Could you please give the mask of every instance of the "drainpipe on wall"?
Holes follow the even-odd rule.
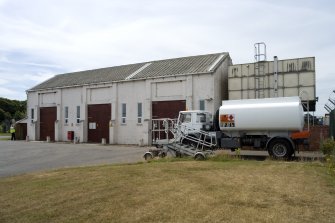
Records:
[[[274,56],[274,97],[278,97],[278,60],[277,56]]]

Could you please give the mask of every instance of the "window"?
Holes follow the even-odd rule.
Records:
[[[138,103],[137,106],[138,104],[137,108],[138,106],[138,112],[137,117],[138,115],[137,119],[137,123],[140,124],[142,123],[142,103]]]
[[[67,105],[64,109],[64,114],[65,124],[69,123],[68,122],[68,107]]]
[[[191,122],[191,113],[181,113],[180,116],[180,122],[183,123],[187,123]]]
[[[32,108],[31,111],[31,121],[33,124],[34,120],[34,108]]]
[[[80,123],[80,106],[77,106],[77,123]]]
[[[199,103],[199,110],[205,110],[205,100],[200,100]]]
[[[122,108],[121,115],[122,113],[121,119],[121,123],[124,124],[126,123],[126,104],[124,103],[122,103]]]
[[[206,115],[206,122],[213,122],[213,118],[212,113],[211,115],[210,113]]]
[[[206,115],[203,113],[197,113],[197,117],[196,122],[199,123],[205,123],[206,121]]]

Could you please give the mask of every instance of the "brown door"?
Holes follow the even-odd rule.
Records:
[[[97,105],[88,105],[88,142],[95,142],[100,143],[103,137],[104,138],[105,138],[107,143],[109,143],[109,123],[111,119],[111,104],[99,104]]]
[[[27,123],[23,123],[21,124],[22,126],[20,131],[21,137],[21,139],[24,140],[26,139],[27,133]]]
[[[184,111],[186,108],[186,101],[184,100],[179,100],[177,101],[158,101],[152,102],[152,119],[167,118],[175,119],[178,118],[179,112],[180,111]]]
[[[27,123],[20,123],[15,126],[16,134],[16,139],[18,140],[22,140],[26,139],[27,133]]]
[[[55,122],[57,118],[57,108],[55,107],[42,107],[44,108],[40,108],[40,140],[44,141],[48,138],[46,137],[49,136],[51,141],[54,141],[55,139]]]
[[[186,110],[186,101],[184,100],[180,100],[176,101],[158,101],[152,102],[152,119],[169,118],[173,119],[177,119],[180,111],[182,111]],[[165,133],[161,131],[160,135],[156,135],[159,134],[156,132],[154,136],[153,134],[153,139],[158,138],[165,138]],[[161,121],[161,125],[160,128],[164,130],[164,128]],[[173,138],[172,134],[169,134],[169,138]]]

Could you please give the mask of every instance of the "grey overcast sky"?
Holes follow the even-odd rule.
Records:
[[[316,56],[316,91],[319,98],[316,114],[323,115],[326,111],[323,107],[332,91],[335,90],[335,0],[201,0],[132,0],[0,0],[0,97],[22,100],[26,99],[26,90],[57,74],[154,60],[222,52],[229,52],[234,64],[254,62],[254,42],[265,42],[267,46],[267,54],[269,61],[276,55],[280,59]]]

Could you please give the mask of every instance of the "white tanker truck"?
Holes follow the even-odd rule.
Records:
[[[161,119],[165,126],[164,131],[168,137],[170,131],[174,134],[173,139],[154,139],[154,143],[157,148],[146,153],[143,158],[149,159],[158,156],[164,156],[169,152],[176,156],[183,155],[188,155],[193,156],[197,159],[203,159],[215,149],[229,149],[233,150],[247,146],[267,150],[270,156],[277,158],[287,158],[292,156],[301,144],[306,144],[309,136],[309,131],[302,131],[304,126],[304,117],[303,108],[299,97],[279,97],[275,98],[234,100],[223,101],[221,106],[217,111],[213,117],[210,112],[200,111],[181,111],[176,124],[169,124],[169,119]],[[157,124],[153,126],[153,133],[157,125]]]

